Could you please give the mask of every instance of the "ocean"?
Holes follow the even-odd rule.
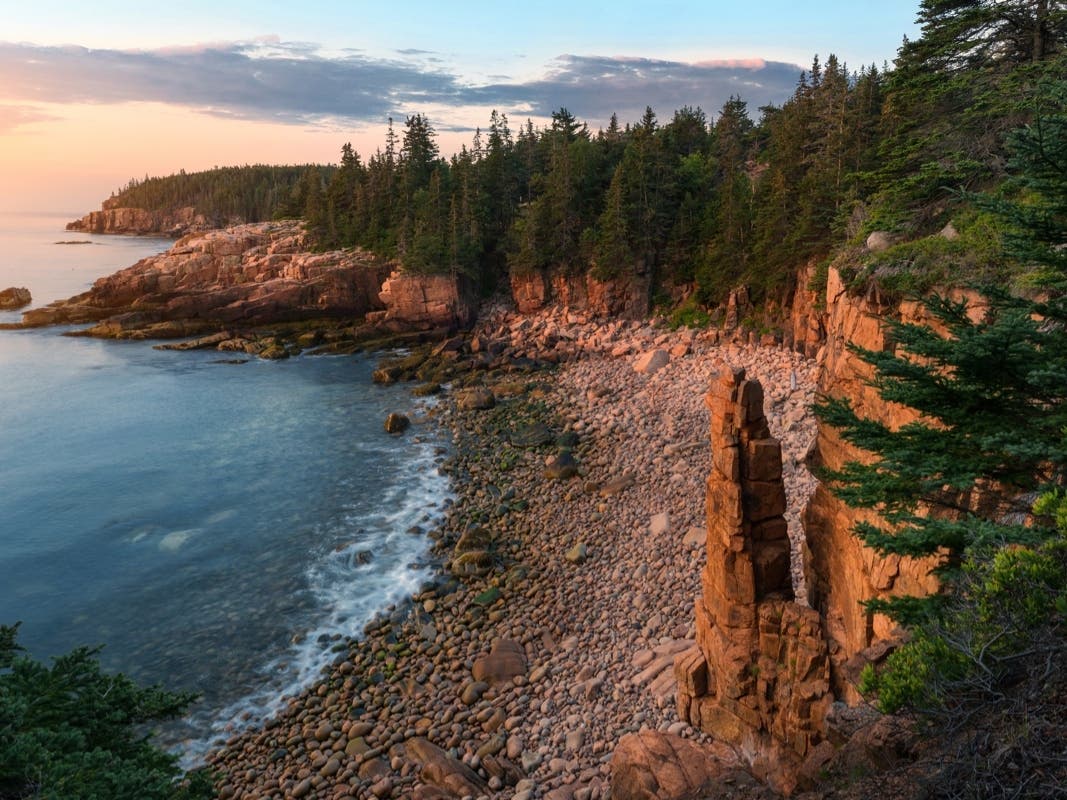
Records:
[[[303,356],[283,361],[232,362],[233,353],[158,351],[146,342],[115,342],[63,336],[64,327],[0,333],[0,623],[22,622],[18,641],[43,661],[81,645],[102,646],[101,664],[146,683],[199,692],[202,697],[182,724],[166,729],[164,738],[192,764],[209,744],[280,709],[285,695],[307,685],[335,658],[334,644],[359,633],[374,613],[410,594],[429,578],[425,530],[439,521],[450,490],[438,467],[445,445],[424,418],[428,407],[405,389],[372,384],[373,358],[360,356]],[[169,239],[85,235],[62,230],[70,215],[0,214],[0,288],[27,286],[37,306],[84,291],[95,279],[169,247]],[[402,438],[384,433],[383,418],[396,409],[417,419]],[[0,313],[0,321],[18,321],[19,313]]]

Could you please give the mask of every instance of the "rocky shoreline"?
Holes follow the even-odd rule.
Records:
[[[555,800],[641,797],[642,780],[714,782],[730,797],[774,796],[744,771],[735,752],[680,721],[675,708],[674,658],[694,643],[694,608],[704,556],[705,481],[711,466],[704,393],[714,372],[740,366],[764,385],[771,433],[782,440],[790,538],[799,556],[801,509],[816,485],[803,463],[816,431],[810,408],[815,393],[815,362],[783,348],[717,344],[717,332],[668,331],[638,322],[593,323],[555,308],[528,317],[490,310],[467,339],[449,349],[455,359],[509,349],[512,367],[469,372],[438,408],[438,420],[453,436],[454,451],[443,466],[452,477],[458,497],[434,537],[443,575],[404,605],[380,616],[360,639],[344,646],[329,673],[262,728],[238,734],[208,758],[221,798],[287,797],[548,798]],[[662,750],[667,742],[676,763],[697,747],[707,770],[691,764],[680,777]],[[793,578],[798,596],[804,597],[803,575],[795,556]],[[552,361],[564,362],[548,371],[534,368]]]

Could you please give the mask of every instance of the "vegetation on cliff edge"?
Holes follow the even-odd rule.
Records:
[[[821,420],[838,428],[847,441],[873,454],[870,463],[853,462],[826,474],[847,504],[878,511],[884,523],[857,525],[856,533],[880,554],[935,558],[945,591],[933,598],[904,596],[868,601],[868,611],[886,613],[909,628],[909,638],[878,672],[867,668],[861,689],[876,696],[883,711],[916,710],[940,734],[962,744],[954,758],[944,759],[934,772],[935,797],[1054,797],[1067,793],[1067,768],[1062,673],[1067,663],[1067,358],[1067,85],[1054,85],[1033,123],[1010,136],[1013,199],[980,197],[974,199],[1004,225],[1005,256],[1026,265],[1043,290],[1035,299],[1012,294],[997,286],[978,286],[989,303],[977,310],[934,296],[924,302],[942,329],[889,321],[892,351],[853,350],[875,368],[874,383],[883,399],[916,408],[923,417],[896,430],[856,415],[847,400],[825,400],[818,409]]]

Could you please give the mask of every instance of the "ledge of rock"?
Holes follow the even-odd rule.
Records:
[[[650,298],[650,274],[640,271],[628,280],[599,281],[590,273],[580,275],[552,274],[534,271],[526,274],[513,274],[510,280],[512,297],[520,313],[527,314],[546,308],[553,300],[571,312],[577,312],[596,318],[614,317],[630,319],[642,319],[648,314]]]
[[[737,758],[728,747],[714,743],[704,746],[678,736],[656,731],[644,731],[622,737],[612,756],[612,800],[706,800],[720,795],[716,788],[726,788],[740,779],[760,790],[759,796],[774,796],[763,787],[759,787],[753,779],[737,767]]]
[[[58,324],[101,323],[87,333],[107,338],[158,337],[190,335],[228,325],[256,325],[332,317],[360,317],[379,307],[378,289],[389,268],[383,262],[360,250],[309,252],[302,227],[298,220],[244,225],[182,237],[170,249],[96,281],[88,292],[23,314],[23,325],[30,327]]]

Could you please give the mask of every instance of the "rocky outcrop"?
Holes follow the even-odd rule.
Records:
[[[739,286],[729,292],[725,305],[725,311],[723,325],[724,330],[733,331],[740,327],[743,321],[752,314],[753,308],[747,286]]]
[[[535,313],[545,307],[550,298],[550,288],[544,276],[539,270],[531,273],[523,274],[513,273],[510,278],[510,285],[512,297],[519,312],[525,314]]]
[[[793,349],[813,359],[818,353],[826,338],[825,319],[820,306],[821,299],[819,289],[814,287],[816,268],[814,264],[809,264],[799,270],[791,304],[785,338],[785,343]]]
[[[152,234],[178,237],[190,233],[206,231],[219,226],[200,214],[191,206],[165,211],[150,211],[142,208],[122,207],[109,207],[106,202],[102,210],[91,212],[85,216],[66,225],[66,229],[101,234],[130,234],[143,235]]]
[[[790,792],[804,761],[825,737],[824,717],[831,703],[828,651],[817,611],[794,602],[790,571],[790,548],[785,517],[786,504],[780,443],[771,437],[763,407],[763,389],[758,381],[746,380],[744,369],[727,369],[713,382],[705,401],[711,413],[712,470],[707,482],[707,561],[702,578],[702,593],[696,603],[697,647],[679,656],[675,663],[678,714],[683,720],[738,748],[755,773]]]
[[[30,292],[27,288],[21,287],[11,287],[0,291],[0,310],[16,310],[24,307],[32,302],[32,297]]]
[[[625,280],[598,281],[591,273],[580,275],[555,274],[550,276],[538,271],[526,274],[512,274],[510,283],[513,300],[521,313],[532,313],[545,307],[551,302],[557,302],[568,313],[577,313],[592,318],[616,317],[626,319],[642,319],[648,314],[650,299],[650,277],[646,274],[636,274]]]
[[[644,731],[622,737],[612,756],[612,800],[701,800],[717,796],[716,786],[731,785],[745,774],[735,769],[737,761],[732,752],[722,745],[703,746],[678,736],[656,731]]]
[[[141,260],[132,266],[96,281],[88,292],[23,314],[24,326],[99,323],[89,334],[116,338],[181,336],[224,326],[269,324],[284,321],[338,317],[360,317],[379,307],[378,290],[389,266],[360,250],[309,252],[299,221],[250,224],[182,237],[167,252]]]
[[[390,330],[424,330],[466,328],[474,321],[476,314],[476,301],[469,285],[461,276],[417,274],[398,270],[392,272],[382,284],[377,297],[386,310],[373,315],[370,320]]]

